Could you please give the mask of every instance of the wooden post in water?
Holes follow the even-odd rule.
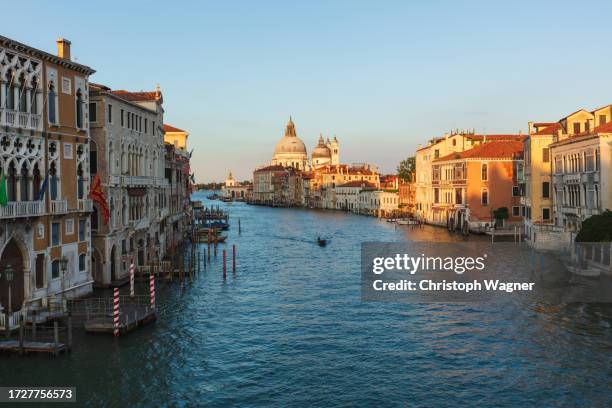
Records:
[[[59,343],[59,335],[58,322],[56,319],[54,322],[54,355],[56,356],[58,355]]]
[[[72,319],[71,312],[69,312],[68,315],[68,349],[71,350],[72,348]]]
[[[32,340],[35,341],[36,341],[36,337],[37,325],[35,315],[34,318],[32,325]]]
[[[235,275],[236,271],[236,246],[234,243],[232,247],[233,253],[233,272]]]
[[[226,251],[224,248],[223,253],[223,278],[226,279]]]
[[[238,219],[238,226],[239,234],[241,234],[241,222],[239,217]]]
[[[23,319],[20,319],[19,332],[19,340],[20,354],[24,354],[24,330]]]
[[[201,263],[201,252],[198,251],[197,256],[197,271],[198,275],[200,273]]]

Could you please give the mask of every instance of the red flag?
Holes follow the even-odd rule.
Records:
[[[104,219],[104,224],[107,224],[110,218],[110,213],[107,201],[103,191],[100,178],[98,172],[94,178],[92,182],[90,187],[89,198],[91,199],[99,205],[102,211],[103,221]]]

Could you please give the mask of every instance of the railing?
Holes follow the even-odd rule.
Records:
[[[41,115],[25,112],[18,112],[14,110],[0,109],[0,125],[2,126],[17,127],[26,129],[37,130],[41,130]]]
[[[122,184],[126,185],[137,186],[150,186],[155,184],[155,179],[154,177],[146,176],[122,176]]]
[[[51,203],[50,201],[51,205],[50,212],[53,214],[63,214],[67,213],[67,201],[65,200],[52,200]]]
[[[13,201],[8,203],[6,206],[0,207],[0,218],[6,218],[25,217],[42,215],[44,212],[44,202],[40,201],[19,201],[17,202]]]
[[[18,328],[20,323],[21,311],[15,311],[17,312],[12,312],[8,317],[9,326],[8,329],[11,330]],[[3,310],[0,314],[0,329],[2,330],[6,330],[7,328],[6,323],[6,319],[7,315]]]
[[[93,204],[92,200],[88,199],[78,199],[78,210],[81,212],[89,212],[93,211]]]
[[[121,184],[121,177],[123,176],[117,175],[110,175],[109,178],[109,183],[113,185],[117,185]]]

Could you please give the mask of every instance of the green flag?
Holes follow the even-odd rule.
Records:
[[[2,171],[2,174],[0,180],[0,206],[7,206],[8,202],[7,192],[6,187],[6,180],[5,175]]]

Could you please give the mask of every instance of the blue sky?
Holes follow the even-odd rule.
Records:
[[[72,55],[98,71],[91,79],[115,89],[152,90],[158,82],[164,94],[166,122],[190,131],[190,146],[195,148],[193,166],[198,181],[222,180],[231,168],[240,179],[250,178],[252,168],[270,160],[276,141],[281,137],[290,114],[310,153],[320,134],[339,137],[343,162],[372,162],[391,172],[401,159],[412,154],[418,144],[454,128],[474,128],[479,132],[495,133],[525,131],[529,120],[550,121],[583,107],[589,110],[612,102],[609,42],[612,32],[610,21],[611,4],[590,2],[586,8],[573,3],[552,2],[332,1],[102,2],[25,2],[20,4],[12,19],[3,19],[1,34],[54,53],[56,37],[62,36],[72,41]]]

